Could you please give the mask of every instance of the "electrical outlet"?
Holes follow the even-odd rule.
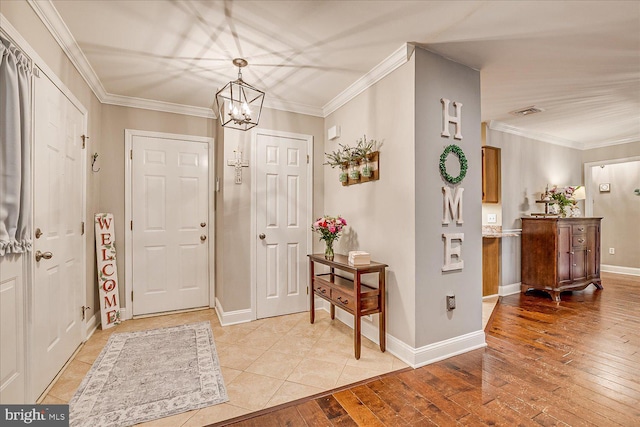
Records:
[[[455,309],[456,307],[455,299],[455,295],[447,295],[447,310],[450,311]]]
[[[490,223],[497,223],[497,214],[488,214],[487,217],[487,222]]]
[[[615,248],[609,248],[609,254],[614,255],[615,253]]]

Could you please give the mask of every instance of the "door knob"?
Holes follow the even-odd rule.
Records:
[[[37,228],[35,231],[35,238],[38,239],[42,236],[43,233],[40,228]]]
[[[206,222],[202,222],[201,221],[200,226],[204,228],[206,226]]]
[[[264,233],[261,233],[259,236],[260,239],[263,240],[267,237],[266,236]]]
[[[52,252],[46,252],[42,253],[40,250],[36,251],[35,256],[36,262],[39,262],[42,258],[47,259],[51,259],[53,255]]]
[[[201,235],[200,238],[200,240],[204,242],[206,240],[207,236],[205,235]]]

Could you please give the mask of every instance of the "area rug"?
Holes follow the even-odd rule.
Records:
[[[227,393],[223,380],[209,321],[192,324],[137,332],[113,334],[88,373],[70,402],[70,427],[89,427],[128,426],[228,401]]]

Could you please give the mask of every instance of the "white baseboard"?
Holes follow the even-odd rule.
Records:
[[[607,272],[621,274],[629,275],[640,276],[640,268],[625,267],[621,266],[607,265],[601,264],[601,272]]]
[[[97,329],[100,325],[100,323],[101,323],[99,319],[100,313],[96,312],[87,322],[85,325],[85,341],[89,339]]]
[[[120,310],[120,317],[121,321],[129,320],[133,318],[132,312],[129,312],[127,308],[128,307],[121,307]]]
[[[484,331],[480,330],[471,333],[445,340],[440,342],[427,345],[416,349],[387,333],[386,338],[386,350],[410,366],[416,368],[426,365],[477,349],[486,347],[485,336]],[[362,335],[379,345],[379,334],[377,324],[377,316],[373,315],[373,322],[365,321],[361,321],[361,327]],[[353,316],[343,310],[336,310],[335,313],[336,318],[353,329]],[[317,308],[329,311],[330,304],[323,300],[315,306]]]
[[[521,283],[520,282],[516,283],[502,286],[499,287],[499,296],[506,296],[516,294],[521,292]]]
[[[251,309],[237,310],[235,311],[225,312],[219,300],[216,297],[215,302],[215,307],[216,313],[222,326],[227,326],[235,324],[249,322],[255,320]]]

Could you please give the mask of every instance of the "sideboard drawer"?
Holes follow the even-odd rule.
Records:
[[[586,233],[586,225],[582,224],[573,224],[572,226],[572,230],[571,230],[573,235],[584,234]]]
[[[586,235],[573,235],[572,238],[572,247],[575,248],[580,248],[585,247],[586,243],[587,240]]]

